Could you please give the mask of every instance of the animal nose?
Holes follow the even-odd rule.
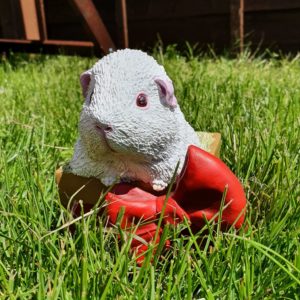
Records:
[[[102,130],[107,133],[112,131],[113,129],[111,125],[102,123],[99,123],[95,126],[99,129]]]
[[[105,125],[103,128],[104,131],[107,132],[111,132],[113,130],[111,126],[109,125]]]

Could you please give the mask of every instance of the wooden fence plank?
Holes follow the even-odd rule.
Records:
[[[45,46],[45,49],[53,49],[61,43],[70,48],[82,47],[84,51],[91,50],[89,54],[99,50],[96,46],[100,47],[105,54],[110,48],[114,49],[114,45],[107,30],[117,40],[117,33],[121,32],[118,47],[126,47],[128,43],[125,36],[126,28],[121,12],[122,5],[127,4],[128,17],[127,17],[130,36],[130,46],[146,48],[151,47],[156,43],[159,35],[165,45],[177,43],[180,47],[187,41],[192,44],[196,43],[203,49],[207,49],[207,45],[211,46],[218,52],[228,48],[239,40],[236,50],[242,51],[244,46],[243,39],[253,49],[258,46],[262,50],[267,48],[279,50],[296,52],[300,50],[300,0],[244,0],[244,15],[241,8],[242,0],[129,0],[118,0],[112,1],[104,0],[0,0],[0,38],[1,48],[5,44],[13,44],[20,43],[25,44],[28,49]],[[36,29],[24,32],[20,4],[24,5],[29,2],[31,7],[34,1],[38,10],[40,42],[36,44],[37,38]],[[80,15],[88,28],[88,32],[80,23]],[[90,7],[94,3],[94,10],[89,20]],[[33,43],[25,41],[32,38],[31,34],[36,37]],[[119,18],[116,26],[116,14],[119,10]],[[69,4],[72,2],[76,9],[72,10]],[[98,13],[101,12],[101,19]],[[95,6],[97,15],[95,16]],[[81,41],[78,45],[77,40]],[[16,39],[14,43],[12,39]]]
[[[25,38],[28,40],[40,40],[40,36],[38,24],[37,12],[36,7],[35,0],[20,0],[20,5],[23,18],[24,29],[25,33]]]
[[[90,33],[97,43],[100,49],[106,54],[116,49],[116,48],[103,22],[95,6],[91,0],[68,0],[72,5],[78,12],[81,16]]]
[[[151,0],[144,1],[138,0],[127,0],[128,14],[128,19],[133,20],[145,20],[162,19],[164,20],[169,19],[182,19],[190,17],[213,15],[220,15],[229,14],[230,11],[229,6],[230,0],[175,0],[171,1]]]
[[[263,49],[268,48],[275,51],[280,49],[285,52],[299,52],[300,48],[300,8],[298,9],[279,11],[265,11],[253,12],[245,14],[245,31],[247,34],[246,41],[250,43],[253,49],[257,47],[262,50]]]
[[[245,12],[262,11],[283,10],[288,10],[298,8],[300,8],[300,0],[246,0],[245,3]]]
[[[209,16],[205,16],[201,18],[197,17],[192,17],[179,21],[175,18],[163,20],[142,21],[138,20],[129,20],[130,38],[130,45],[134,47],[153,47],[157,41],[158,33],[164,45],[177,43],[175,44],[185,45],[187,40],[192,45],[196,43],[202,48],[207,49],[207,45],[219,50],[224,49],[224,45],[228,48],[230,40],[230,30],[229,15],[218,15],[213,17]]]
[[[38,17],[39,30],[40,34],[40,39],[43,41],[48,39],[47,27],[46,20],[45,12],[44,1],[42,0],[36,0],[37,9]]]
[[[231,43],[232,49],[235,49],[236,42],[237,44],[238,42],[239,52],[243,52],[244,44],[244,0],[231,0],[230,3],[230,29]]]
[[[116,23],[118,28],[117,32],[119,37],[119,45],[123,48],[128,48],[129,46],[128,31],[127,12],[126,0],[117,0],[116,3],[115,11],[116,19]]]
[[[16,39],[20,39],[24,38],[24,30],[22,22],[22,17],[21,13],[19,0],[7,0],[3,1],[0,0],[0,27],[1,37],[11,39],[15,38]]]

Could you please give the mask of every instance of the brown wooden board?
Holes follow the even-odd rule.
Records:
[[[43,44],[34,42],[33,41],[23,40],[0,39],[0,52],[6,52],[10,50],[14,52],[19,52],[40,53],[61,54],[72,55],[91,56],[100,55],[100,53],[94,48],[94,44],[90,42],[92,46],[81,43],[77,41],[62,41],[46,41]]]
[[[174,44],[183,45],[188,41],[191,45],[196,43],[203,49],[208,49],[207,45],[213,46],[217,52],[230,49],[237,37],[242,36],[242,23],[237,21],[237,13],[233,14],[230,8],[230,3],[237,0],[127,0],[129,45],[132,48],[141,47],[146,49],[151,48],[155,45],[160,37],[164,44]],[[244,0],[245,11],[244,20],[245,45],[250,44],[254,50],[260,44],[260,51],[270,47],[275,50],[281,50],[285,52],[296,52],[300,50],[299,40],[300,14],[300,0]],[[35,0],[35,4],[44,3],[45,18],[39,17],[39,27],[40,39],[39,44],[30,43],[26,46],[24,41],[20,45],[29,51],[43,47],[44,50],[52,52],[60,40],[71,41],[67,46],[73,49],[81,49],[76,47],[87,49],[86,42],[92,42],[94,46],[97,42],[88,33],[83,26],[80,15],[71,6],[68,0]],[[0,0],[0,44],[1,50],[16,46],[18,41],[26,38],[20,11],[20,1],[26,2],[26,0]],[[115,15],[122,0],[111,1],[107,0],[92,0],[113,41],[118,41],[117,46],[122,48],[128,44],[122,37],[126,29],[120,17]],[[6,40],[8,39],[16,39],[15,43]],[[77,0],[79,4],[87,0]],[[42,9],[37,6],[39,15]],[[95,53],[94,49],[86,54]],[[84,42],[75,45],[76,41]],[[55,40],[52,44],[47,40]],[[32,39],[28,34],[26,39]],[[68,42],[62,42],[65,46]]]
[[[196,17],[159,20],[148,21],[128,20],[128,24],[130,37],[130,47],[140,47],[153,46],[158,41],[158,37],[162,40],[165,45],[170,44],[183,44],[187,41],[192,44],[198,43],[199,46],[203,46],[209,44],[217,48],[222,49],[225,47],[229,47],[230,43],[230,26],[229,15],[221,15],[217,16],[205,16],[201,18]]]
[[[79,13],[81,20],[85,26],[86,30],[90,34],[92,38],[105,55],[117,49],[116,48],[115,45],[101,17],[92,0],[68,0],[74,9]]]
[[[146,1],[134,0],[127,0],[128,14],[128,18],[131,20],[138,20],[169,19],[200,16],[210,15],[229,14],[229,0],[178,0],[172,1],[150,0]]]
[[[22,14],[21,12],[19,0],[8,0],[6,1],[0,0],[0,38],[9,39],[23,39],[25,36],[23,25]]]
[[[244,0],[231,0],[230,3],[230,22],[231,28],[230,26],[231,40],[231,48],[235,50],[235,46],[236,42],[238,45],[237,49],[238,48],[237,52],[243,52],[244,44]]]
[[[196,43],[201,47],[207,47],[207,44],[219,50],[230,47],[230,15],[229,0],[220,1],[218,0],[185,0],[167,1],[151,0],[147,1],[127,0],[128,14],[128,24],[131,47],[152,47],[160,39],[165,44],[185,44],[187,40],[191,45]]]
[[[36,5],[35,0],[19,0],[20,5],[22,14],[22,18],[24,27],[25,35],[25,39],[30,40],[40,40],[40,35],[38,21]]]
[[[293,9],[298,8],[300,8],[300,0],[245,0],[245,10],[246,12],[257,11],[268,11],[277,10],[281,11]]]
[[[126,0],[116,0],[115,14],[116,16],[116,24],[118,36],[118,45],[119,45],[123,48],[129,48],[128,31],[127,11],[127,7]]]
[[[45,8],[45,12],[47,27],[47,31],[48,39],[61,40],[76,40],[80,41],[91,40],[81,23],[80,17],[78,13],[71,6],[68,1],[64,0],[44,0]]]
[[[300,9],[293,9],[295,10],[279,11],[265,11],[246,13],[245,16],[245,30],[246,42],[251,43],[253,49],[260,47],[261,49],[270,48],[274,50],[291,51],[300,51]]]
[[[45,9],[47,22],[48,34],[49,39],[54,39],[77,40],[81,41],[92,40],[91,35],[89,35],[82,23],[80,15],[71,5],[68,0],[44,0],[45,4]],[[115,16],[115,1],[107,1],[99,0],[94,2],[95,6],[99,13],[106,26],[109,33],[114,41],[117,39],[117,32]]]

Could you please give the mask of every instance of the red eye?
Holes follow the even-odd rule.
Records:
[[[147,96],[144,94],[142,93],[138,95],[136,99],[136,103],[138,107],[146,107],[148,102],[147,100]]]

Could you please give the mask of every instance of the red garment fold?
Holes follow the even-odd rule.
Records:
[[[157,237],[155,244],[159,243],[162,228],[158,228],[158,220],[163,212],[162,227],[168,223],[174,225],[181,223],[185,217],[190,221],[192,228],[197,230],[202,228],[205,224],[205,217],[208,221],[215,217],[216,222],[221,215],[221,228],[224,230],[231,226],[237,229],[241,227],[244,221],[246,202],[246,198],[241,184],[237,178],[227,166],[219,159],[205,151],[195,146],[189,146],[182,171],[177,180],[175,190],[167,200],[166,195],[156,196],[137,187],[127,184],[118,184],[106,197],[107,207],[106,211],[110,224],[116,224],[119,214],[123,209],[123,215],[120,225],[124,230],[128,230],[134,226],[138,226],[135,234],[144,240],[142,242],[138,239],[133,239],[131,246],[133,250],[140,256],[139,263],[143,261],[143,254],[148,248],[147,243],[154,242],[155,234]],[[222,212],[220,212],[221,201],[224,196],[224,204]],[[165,243],[169,245],[169,240]]]

